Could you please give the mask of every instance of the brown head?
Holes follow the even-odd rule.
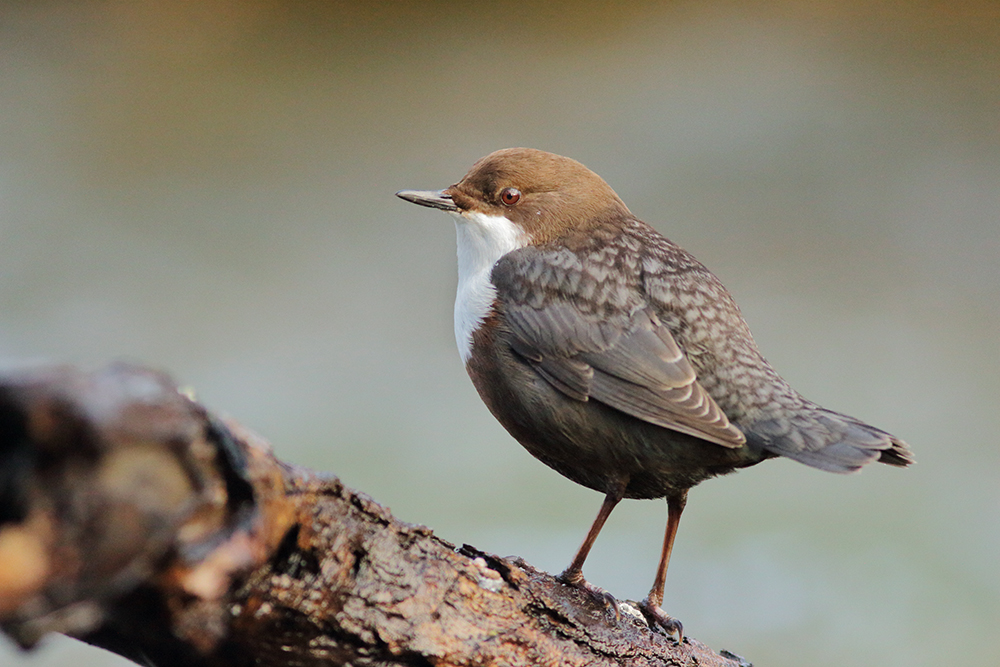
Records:
[[[528,235],[532,244],[541,244],[559,238],[572,231],[584,231],[610,220],[631,217],[631,213],[614,191],[602,178],[577,161],[566,157],[530,148],[507,148],[490,154],[477,161],[461,181],[441,191],[400,191],[397,195],[411,202],[460,214],[477,214],[507,218]]]

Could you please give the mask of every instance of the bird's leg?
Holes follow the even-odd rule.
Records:
[[[640,607],[650,622],[660,627],[671,635],[676,633],[679,642],[683,640],[683,627],[680,621],[664,613],[660,606],[662,604],[666,573],[670,558],[681,515],[686,504],[687,492],[683,491],[679,494],[667,496],[668,517],[661,556],[652,588],[646,599],[640,603]]]
[[[617,600],[605,590],[586,581],[583,575],[582,567],[597,537],[614,508],[622,500],[627,483],[620,483],[608,492],[596,517],[588,533],[569,566],[558,578],[562,582],[583,590],[588,593],[598,601],[613,608],[616,618],[620,618],[620,612]]]

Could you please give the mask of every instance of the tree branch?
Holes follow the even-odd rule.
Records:
[[[280,463],[263,441],[233,422],[220,420],[178,390],[165,375],[132,366],[118,365],[88,375],[67,367],[0,376],[0,628],[26,649],[48,632],[62,632],[146,665],[212,667],[354,664],[391,665],[746,665],[738,656],[717,654],[691,638],[680,644],[652,630],[628,603],[618,619],[590,599],[517,558],[500,558],[465,545],[458,549],[422,526],[401,523],[371,498],[343,486],[338,479]]]

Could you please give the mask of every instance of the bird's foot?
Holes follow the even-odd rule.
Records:
[[[620,621],[621,615],[620,607],[616,598],[604,589],[590,583],[583,577],[582,571],[568,569],[561,574],[556,578],[561,582],[584,592],[593,599],[595,603],[605,608],[610,608],[614,613],[616,621]]]
[[[668,615],[662,610],[658,604],[653,604],[648,597],[639,603],[639,607],[649,623],[651,627],[658,627],[665,631],[669,636],[676,635],[678,643],[682,642],[684,637],[682,624],[679,620]]]

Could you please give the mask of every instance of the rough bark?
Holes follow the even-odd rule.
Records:
[[[337,479],[280,463],[264,442],[232,421],[221,421],[178,390],[164,374],[122,364],[89,375],[66,367],[0,376],[0,628],[26,649],[48,632],[63,632],[147,665],[199,667],[335,665],[748,665],[732,654],[717,654],[690,637],[679,643],[651,629],[631,606],[623,603],[621,617],[517,558],[502,558],[441,540],[426,527],[402,523],[369,497],[344,486]]]

